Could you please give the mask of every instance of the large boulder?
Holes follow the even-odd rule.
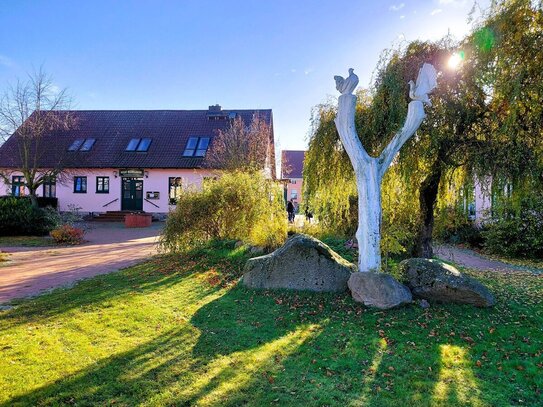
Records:
[[[351,291],[353,299],[358,302],[364,303],[364,305],[381,309],[389,309],[412,301],[412,295],[408,288],[397,281],[390,274],[371,272],[356,272],[351,275],[348,282],[348,286]]]
[[[485,286],[476,280],[459,272],[456,268],[436,260],[417,258],[404,260],[400,263],[399,267],[403,277],[403,282],[411,289],[413,296],[431,301],[451,303],[468,304],[480,307],[486,307],[494,305],[495,301],[493,296]]]
[[[270,254],[250,259],[246,262],[242,283],[248,287],[258,289],[283,289],[304,290],[320,292],[341,292],[347,290],[347,282],[352,272],[356,270],[355,266],[345,260],[322,242],[310,236],[299,234],[288,239],[285,245]]]

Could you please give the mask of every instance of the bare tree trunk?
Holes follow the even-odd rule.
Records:
[[[24,184],[28,191],[29,197],[31,201],[32,206],[38,208],[38,202],[36,194],[37,189],[40,186],[36,184],[36,173],[30,169],[23,169],[23,173],[25,184]]]
[[[357,182],[358,192],[358,215],[359,223],[356,235],[359,248],[359,271],[378,271],[381,266],[380,237],[381,215],[381,183],[377,165],[375,160],[364,168],[364,172],[358,176]]]
[[[381,184],[383,175],[404,143],[415,133],[425,116],[422,101],[413,101],[409,103],[407,116],[404,126],[393,138],[379,157],[372,157],[367,154],[356,132],[354,118],[356,103],[356,96],[349,94],[342,94],[338,100],[338,110],[335,122],[340,138],[353,166],[357,181],[357,186],[359,198],[357,239],[359,247],[358,267],[360,272],[377,271],[381,268],[380,236],[381,216]]]
[[[39,206],[37,198],[36,193],[35,191],[29,191],[29,195],[31,202],[32,206],[37,208]]]
[[[416,241],[415,253],[416,257],[433,258],[433,249],[432,244],[433,240],[434,214],[435,205],[437,201],[438,189],[441,177],[442,171],[438,161],[436,160],[433,165],[430,172],[426,177],[421,184],[419,191],[420,223]]]

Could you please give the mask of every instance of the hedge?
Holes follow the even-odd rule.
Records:
[[[56,225],[55,221],[50,217],[45,209],[33,207],[29,197],[22,197],[2,196],[0,199],[0,236],[31,235],[47,235]]]

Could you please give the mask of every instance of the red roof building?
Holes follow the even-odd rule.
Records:
[[[274,145],[272,110],[224,110],[216,104],[207,110],[162,110],[112,111],[102,110],[69,112],[75,124],[68,130],[56,130],[45,134],[40,140],[39,168],[55,168],[60,160],[68,175],[62,181],[56,180],[39,191],[41,196],[57,196],[61,210],[66,210],[72,205],[79,207],[82,212],[99,212],[125,210],[135,210],[159,213],[167,213],[175,202],[175,197],[182,188],[199,187],[205,177],[212,176],[213,170],[205,166],[205,155],[218,130],[225,130],[234,118],[241,117],[248,125],[255,114],[268,123],[271,129],[270,146]],[[0,148],[0,169],[12,177],[11,184],[3,184],[0,179],[0,195],[21,195],[26,192],[21,179],[19,156],[19,142],[14,134]],[[275,168],[271,165],[267,172],[275,179]],[[271,147],[269,164],[276,161]]]

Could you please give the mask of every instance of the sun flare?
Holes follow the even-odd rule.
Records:
[[[457,69],[460,65],[463,59],[463,57],[461,53],[455,53],[450,56],[448,61],[447,64],[450,69]]]

